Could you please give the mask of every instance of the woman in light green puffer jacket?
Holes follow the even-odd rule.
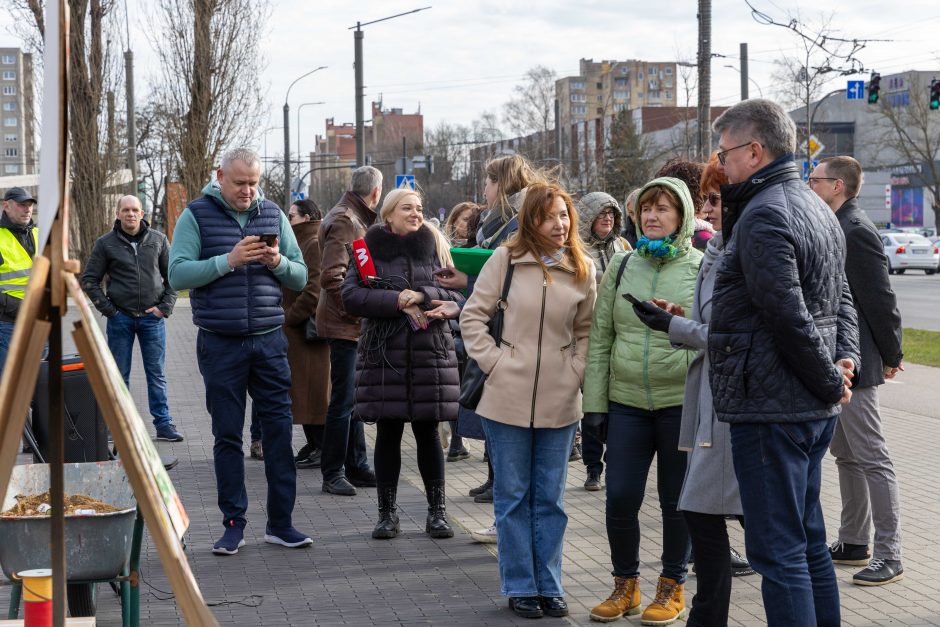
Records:
[[[686,467],[686,453],[677,450],[685,379],[691,356],[671,346],[667,334],[653,331],[640,320],[624,294],[630,294],[640,301],[659,299],[691,309],[695,284],[702,253],[691,246],[694,223],[694,206],[686,185],[676,178],[662,177],[649,182],[641,191],[637,205],[639,239],[635,251],[615,255],[599,287],[590,336],[583,398],[584,424],[605,424],[607,451],[607,488],[606,519],[614,576],[614,592],[590,613],[595,620],[605,621],[640,612],[639,571],[639,514],[651,461],[657,456],[657,478],[663,522],[663,565],[654,601],[644,611],[642,620],[666,623],[685,616],[684,591],[690,540],[682,514],[676,510]]]

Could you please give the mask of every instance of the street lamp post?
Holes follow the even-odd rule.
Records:
[[[285,99],[283,110],[284,146],[284,199],[283,210],[286,212],[291,203],[290,188],[290,169],[289,164],[290,156],[289,133],[289,106],[288,101],[291,88],[300,80],[320,70],[324,69],[328,66],[321,66],[302,75],[296,79],[289,85]]]
[[[365,165],[364,144],[364,107],[363,64],[362,43],[365,35],[360,28],[365,26],[430,9],[431,5],[421,8],[390,16],[364,23],[357,22],[355,26],[349,27],[349,30],[355,30],[354,37],[355,96],[356,102],[356,154],[357,168]]]
[[[322,100],[317,102],[309,102],[303,103],[298,106],[297,113],[297,133],[298,155],[299,159],[300,157],[301,150],[300,145],[301,134],[300,131],[300,114],[303,107],[306,106],[320,105],[325,104]]]
[[[267,154],[267,136],[268,132],[275,130],[282,130],[284,127],[269,127],[263,130],[263,150],[264,172],[267,173],[268,165]]]

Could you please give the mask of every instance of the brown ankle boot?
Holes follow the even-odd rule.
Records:
[[[640,602],[639,577],[626,578],[622,577],[614,577],[614,589],[608,599],[592,609],[590,615],[591,620],[599,622],[611,622],[620,618],[625,615],[630,616],[640,612]]]
[[[688,612],[684,603],[684,585],[671,578],[659,577],[655,600],[645,609],[641,617],[641,625],[656,626],[669,625],[686,616]]]

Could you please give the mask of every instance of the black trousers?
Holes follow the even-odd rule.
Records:
[[[374,464],[377,484],[380,488],[397,486],[401,467],[401,443],[405,422],[398,420],[379,420],[376,424],[376,435],[374,455]],[[444,457],[441,445],[436,421],[410,422],[416,442],[418,467],[423,480],[426,486],[434,481],[444,481]]]
[[[728,623],[729,607],[732,582],[730,555],[730,545],[725,516],[683,511],[687,525],[695,558],[695,568],[697,579],[697,591],[692,600],[692,606],[686,625],[701,627],[726,627]]]

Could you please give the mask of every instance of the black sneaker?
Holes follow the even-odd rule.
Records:
[[[321,464],[322,451],[316,448],[310,455],[303,459],[301,459],[295,462],[296,468],[301,469],[319,468]]]
[[[315,448],[314,446],[308,443],[303,446],[294,458],[295,463],[306,459],[314,452]]]
[[[183,436],[178,431],[173,423],[166,423],[156,428],[156,440],[161,441],[176,442],[180,442],[184,440]]]
[[[834,541],[829,548],[831,557],[833,564],[838,564],[856,566],[864,566],[868,565],[871,557],[867,545],[860,545],[844,543],[840,541]]]
[[[877,558],[873,558],[865,569],[861,570],[853,576],[853,583],[857,585],[868,586],[879,586],[898,581],[904,578],[902,566],[900,560],[888,560]]]
[[[586,480],[584,483],[584,489],[588,491],[599,491],[602,489],[601,482],[600,473],[589,472]]]
[[[732,577],[739,577],[754,574],[754,570],[750,565],[747,559],[738,553],[734,548],[730,548],[731,561]]]
[[[492,481],[488,480],[483,484],[477,487],[469,490],[468,495],[474,497],[488,490],[492,490]]]
[[[484,491],[474,496],[474,503],[493,503],[493,494],[492,485]]]
[[[449,450],[446,457],[446,462],[455,462],[464,459],[469,458],[470,454],[468,450],[464,447],[459,448],[461,449],[455,450]]]

